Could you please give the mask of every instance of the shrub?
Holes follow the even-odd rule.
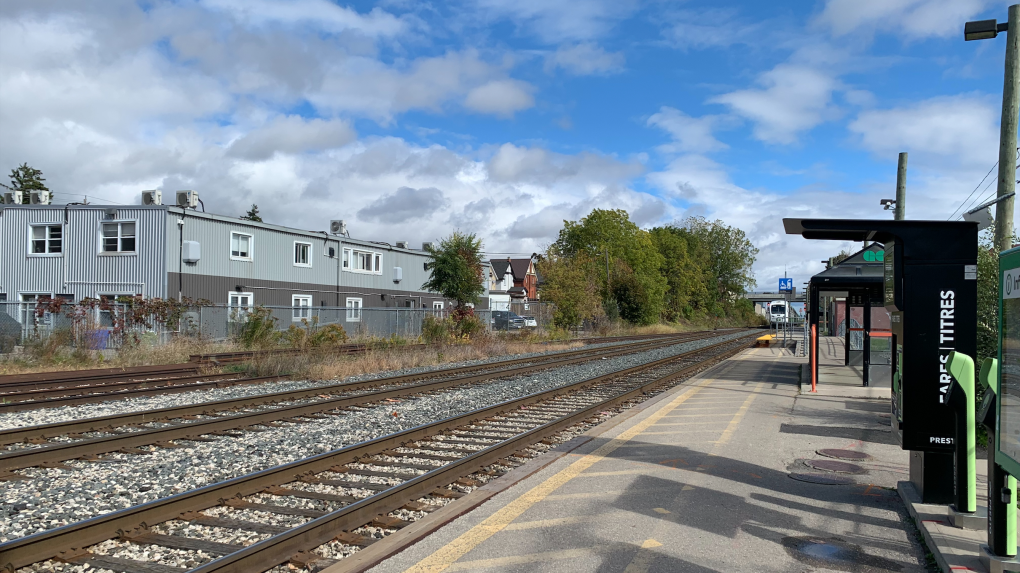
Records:
[[[421,338],[424,343],[429,344],[446,343],[450,337],[450,332],[446,323],[447,321],[439,319],[430,315],[425,317],[423,321]]]
[[[330,324],[319,329],[311,335],[310,342],[313,347],[328,346],[338,346],[348,341],[348,336],[345,329],[340,324]]]
[[[239,323],[234,338],[247,349],[258,349],[270,347],[278,343],[282,336],[276,329],[277,320],[272,314],[271,310],[262,306],[256,306],[251,310],[242,314],[235,310],[235,321]]]

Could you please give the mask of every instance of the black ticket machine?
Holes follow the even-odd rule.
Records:
[[[955,418],[947,398],[952,382],[947,365],[949,353],[955,350],[971,356],[976,353],[977,224],[973,222],[822,219],[783,219],[786,232],[817,240],[872,241],[884,244],[884,306],[890,312],[893,335],[893,382],[891,411],[892,429],[903,449],[910,450],[910,474],[925,503],[952,503],[954,483]]]

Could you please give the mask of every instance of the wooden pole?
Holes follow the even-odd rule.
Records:
[[[905,200],[907,164],[908,156],[907,152],[900,152],[898,158],[897,180],[894,217],[895,220],[904,220],[905,216]]]
[[[1020,68],[1020,11],[1020,5],[1015,4],[1008,8],[1008,23],[1001,123],[997,196],[1001,197],[1014,192],[1016,187],[1016,161],[1018,109],[1020,105]],[[1013,234],[1014,197],[999,201],[996,205],[994,245],[1000,252],[1010,248]]]

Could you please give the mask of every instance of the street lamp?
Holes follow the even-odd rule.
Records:
[[[1020,105],[1020,34],[1020,5],[1014,4],[1008,8],[1008,23],[997,23],[996,19],[966,22],[964,33],[966,41],[996,38],[999,32],[1006,32],[1007,39],[1000,134],[998,181],[996,195],[1000,200],[996,205],[994,246],[1001,251],[1007,250],[1011,245],[1013,212],[1014,202],[1012,196],[1016,189],[1015,170],[1008,167],[1015,166],[1018,112]]]
[[[880,199],[880,205],[883,206],[884,210],[891,210],[895,209],[896,203],[896,199]]]
[[[1008,30],[1008,23],[997,24],[996,19],[967,22],[965,25],[965,41],[979,40],[995,38],[999,32],[1004,32]]]

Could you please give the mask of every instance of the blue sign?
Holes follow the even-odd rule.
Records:
[[[793,278],[779,278],[779,292],[793,292]]]

